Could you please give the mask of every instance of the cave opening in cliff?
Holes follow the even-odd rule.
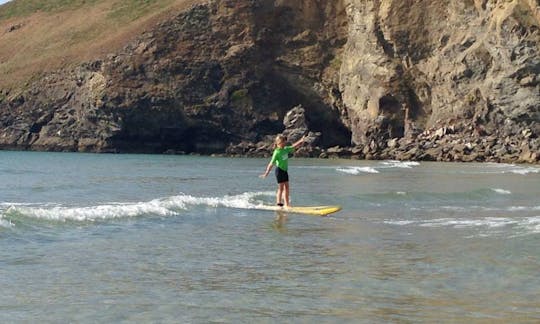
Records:
[[[291,75],[290,71],[277,70],[269,74],[266,81],[273,90],[279,93],[279,107],[275,107],[278,114],[279,122],[283,121],[285,114],[295,107],[302,106],[305,110],[305,116],[307,125],[309,131],[322,133],[318,145],[325,148],[335,146],[349,146],[351,142],[351,132],[342,122],[338,109],[327,102],[320,92],[314,90],[316,81],[295,75]]]
[[[379,99],[379,110],[382,114],[383,118],[382,123],[380,126],[382,134],[385,138],[400,138],[404,136],[405,130],[405,119],[406,115],[405,110],[403,106],[394,96],[390,95],[385,95]]]

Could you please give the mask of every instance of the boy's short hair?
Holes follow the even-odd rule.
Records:
[[[284,141],[285,142],[287,141],[287,137],[285,135],[281,134],[280,134],[276,136],[275,140],[276,144],[278,142]]]

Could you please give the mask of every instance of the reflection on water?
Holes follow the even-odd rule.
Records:
[[[275,211],[276,216],[274,222],[274,228],[278,231],[284,233],[286,232],[286,228],[285,226],[287,219],[287,213],[286,213],[283,211]]]

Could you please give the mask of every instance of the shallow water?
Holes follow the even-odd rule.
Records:
[[[60,153],[0,152],[0,322],[123,322],[333,322],[377,323],[382,322],[470,322],[475,323],[498,322],[529,323],[540,322],[540,166],[501,164],[470,164],[294,159],[289,162],[293,205],[340,204],[344,210],[327,218],[291,214],[279,220],[274,212],[256,210],[257,206],[274,202],[274,178],[258,179],[268,160],[148,155],[103,155]]]

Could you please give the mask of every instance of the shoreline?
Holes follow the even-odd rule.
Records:
[[[336,146],[324,149],[319,147],[303,147],[298,149],[294,156],[298,158],[323,159],[335,159],[377,161],[389,160],[423,162],[451,162],[474,163],[508,163],[540,165],[539,153],[531,153],[528,160],[523,156],[529,154],[515,150],[511,153],[501,156],[480,154],[486,151],[473,148],[469,149],[473,144],[464,144],[454,148],[452,152],[447,151],[444,155],[445,148],[435,148],[436,152],[441,152],[440,156],[434,155],[428,150],[420,150],[421,144],[410,144],[399,148],[387,148],[380,151],[371,151],[368,146],[362,146],[346,147]],[[137,149],[115,148],[95,150],[86,150],[68,149],[64,147],[42,148],[11,146],[0,146],[0,151],[21,152],[79,153],[96,154],[126,154],[175,155],[234,158],[270,158],[273,151],[265,149],[229,150],[225,152],[188,152],[171,149],[167,149],[163,151],[143,147]]]

